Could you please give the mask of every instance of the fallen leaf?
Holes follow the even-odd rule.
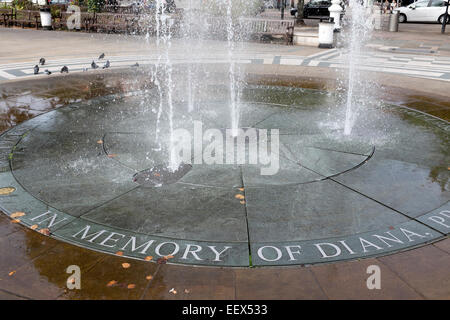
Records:
[[[134,284],[130,284],[126,287],[129,289],[133,289],[137,286]]]
[[[144,260],[146,261],[149,261],[153,259],[153,257],[152,256],[148,256],[147,257],[146,256]]]
[[[30,229],[34,230],[38,228],[38,225],[34,224],[36,225],[32,225],[30,228]]]
[[[115,253],[116,255],[121,256],[123,255],[123,252],[121,251],[119,251]]]
[[[184,293],[189,294],[191,291],[187,289],[186,290],[185,288]]]
[[[150,275],[149,275],[145,277],[147,278],[145,279],[150,280],[154,278]]]
[[[10,214],[12,215],[9,217],[14,218],[20,217],[25,215],[25,213],[23,212],[16,212],[12,214]]]
[[[112,281],[108,282],[107,287],[109,287],[113,286],[117,284],[117,281],[115,280],[110,280]]]
[[[165,264],[167,261],[167,259],[161,258],[160,257],[157,261],[158,264]]]
[[[11,223],[18,223],[22,220],[18,219],[15,219],[11,220]]]
[[[44,228],[44,229],[39,230],[40,233],[44,235],[49,236],[50,234],[50,230],[48,228]]]
[[[244,188],[240,188],[237,190],[244,191]]]
[[[177,294],[177,291],[173,288],[169,290],[169,293],[176,294]]]
[[[122,263],[122,267],[126,269],[130,267],[131,265],[128,263]]]
[[[15,191],[16,189],[12,187],[3,187],[5,188],[0,188],[0,195],[8,195]]]
[[[11,276],[15,274],[17,272],[15,270],[8,273],[10,274],[7,275]]]
[[[247,203],[243,200],[239,202],[241,203],[239,204],[243,204]]]
[[[154,176],[159,177],[162,175],[159,173],[154,173]]]
[[[97,143],[99,144],[103,144],[103,141],[102,140],[98,140]]]
[[[174,258],[174,256],[172,255],[171,255],[164,256],[164,260],[165,258],[166,260]]]
[[[109,159],[110,158],[113,158],[117,156],[117,154],[108,154]]]
[[[245,196],[241,194],[237,194],[236,193],[235,198],[241,200],[245,199]]]

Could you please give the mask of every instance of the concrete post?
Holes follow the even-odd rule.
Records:
[[[334,28],[335,30],[339,30],[341,29],[340,22],[341,14],[343,10],[341,6],[340,5],[341,0],[332,0],[332,4],[328,9],[330,13],[330,18],[333,18],[334,20]]]

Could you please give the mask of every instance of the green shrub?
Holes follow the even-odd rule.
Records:
[[[4,2],[0,4],[0,8],[3,9],[11,9],[12,7],[11,5],[5,2]]]
[[[213,15],[222,16],[227,16],[228,5],[229,1],[231,1],[231,9],[232,17],[235,18],[246,16],[254,16],[261,12],[261,10],[263,7],[263,0],[211,0],[213,1],[207,1],[205,5],[206,10]]]
[[[33,7],[33,3],[29,0],[13,0],[11,4],[14,7],[19,10],[31,10]]]
[[[61,15],[61,7],[56,5],[51,5],[50,8],[52,18],[60,17]]]
[[[86,1],[84,0],[72,0],[71,3],[73,5],[79,6],[81,7],[86,5]]]
[[[105,0],[87,0],[88,11],[91,12],[100,12],[105,4]]]

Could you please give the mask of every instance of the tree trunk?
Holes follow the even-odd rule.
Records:
[[[305,0],[298,0],[297,7],[297,11],[296,24],[299,25],[305,25],[305,23],[303,19],[304,1]]]

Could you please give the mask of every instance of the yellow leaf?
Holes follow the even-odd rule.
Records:
[[[244,188],[240,188],[237,190],[244,191]]]
[[[20,217],[25,215],[25,213],[23,212],[16,212],[12,214],[10,214],[12,215],[9,217],[14,218]]]
[[[126,269],[130,267],[131,265],[128,263],[122,263],[122,267]]]
[[[174,258],[174,256],[172,255],[171,255],[164,256],[164,260],[165,258],[166,260]]]
[[[38,227],[38,225],[34,224],[36,225],[32,225],[30,228],[33,230],[37,229]]]
[[[39,230],[40,233],[44,235],[49,236],[50,234],[50,230],[48,228],[44,228],[44,229]]]
[[[239,204],[243,204],[247,203],[243,200],[239,202],[241,203]]]
[[[121,251],[119,251],[115,253],[116,255],[121,256],[123,255],[123,252]]]
[[[11,276],[15,274],[17,272],[15,270],[8,273],[10,274],[7,275]]]
[[[11,220],[11,223],[18,223],[22,220],[18,219],[15,219]]]
[[[235,198],[241,200],[245,199],[245,196],[241,194],[237,194],[236,193]]]
[[[98,140],[97,143],[99,144],[103,144],[103,141],[102,140]]]
[[[144,260],[146,261],[149,261],[153,259],[153,257],[152,256],[148,256],[147,257],[146,256]]]
[[[108,282],[107,287],[110,287],[118,283],[117,282],[116,280],[110,280],[112,281]]]
[[[153,277],[150,275],[146,276],[147,281],[148,280],[151,280]]]
[[[133,289],[137,286],[134,284],[130,284],[126,287],[129,289]]]
[[[8,195],[15,191],[16,189],[13,187],[3,187],[5,188],[0,188],[0,195]]]

